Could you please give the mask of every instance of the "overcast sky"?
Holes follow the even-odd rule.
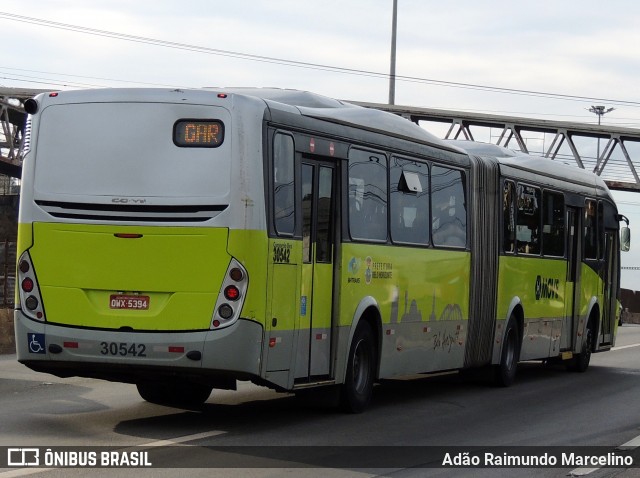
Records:
[[[388,99],[390,51],[392,0],[238,0],[234,1],[162,0],[3,0],[0,6],[0,38],[3,53],[0,68],[0,86],[54,89],[105,86],[270,86],[308,90],[336,98],[385,103]],[[603,124],[640,127],[640,53],[640,2],[633,0],[539,0],[531,1],[503,0],[398,0],[397,68],[396,104],[595,123],[597,117],[586,110],[593,104],[616,108],[603,118]],[[640,266],[640,194],[622,197],[621,210],[637,225],[634,246],[638,253],[624,256],[623,265]],[[640,283],[640,273],[623,272],[623,287]],[[574,97],[561,99],[524,93],[537,92]],[[510,94],[488,91],[484,87],[520,90]]]
[[[0,11],[29,19],[0,15],[3,60],[0,69],[0,85],[21,87],[106,86],[155,84],[185,87],[218,86],[273,86],[308,90],[334,97],[385,103],[389,97],[387,78],[284,65],[215,54],[215,50],[384,74],[389,73],[392,0],[238,0],[234,1],[28,0],[3,0]],[[640,94],[636,85],[640,63],[637,47],[640,43],[640,1],[592,0],[535,1],[463,0],[455,1],[398,0],[397,75],[412,78],[597,98],[618,109],[605,117],[605,123],[640,126]],[[585,110],[597,100],[562,100],[492,92],[399,79],[396,88],[396,103],[417,106],[512,113],[559,119],[576,119],[593,122],[597,117]],[[206,53],[82,33],[69,27],[73,26],[210,49]],[[604,100],[639,102],[625,107]]]

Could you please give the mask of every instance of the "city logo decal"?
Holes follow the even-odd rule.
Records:
[[[393,279],[393,262],[385,262],[375,261],[371,256],[367,256],[364,260],[354,257],[349,260],[347,264],[348,272],[351,277],[347,277],[347,284],[361,284],[361,275],[360,273],[363,269],[364,277],[364,283],[369,284],[376,280],[388,280]]]
[[[371,266],[373,261],[371,257],[369,255],[365,260],[366,265],[365,276],[365,280],[366,284],[370,284],[372,279],[372,273]]]
[[[361,260],[353,256],[348,263],[348,271],[351,276],[347,278],[347,283],[352,284],[359,284],[361,280],[360,277],[355,277],[359,271],[361,266]]]

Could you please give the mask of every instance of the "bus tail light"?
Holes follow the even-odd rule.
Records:
[[[20,286],[18,289],[21,308],[25,315],[35,320],[44,321],[45,317],[43,305],[34,267],[28,252],[24,252],[21,256],[18,262],[18,279]]]
[[[240,297],[240,293],[238,288],[234,285],[229,285],[231,286],[227,286],[224,290],[224,295],[227,300],[231,301],[235,301],[239,299]]]
[[[22,289],[24,292],[28,293],[32,291],[34,287],[34,283],[32,279],[28,277],[22,281],[21,285]]]
[[[215,307],[211,324],[211,329],[218,329],[226,327],[232,324],[238,319],[242,309],[248,286],[248,276],[246,271],[238,261],[232,258],[229,265],[222,284]]]

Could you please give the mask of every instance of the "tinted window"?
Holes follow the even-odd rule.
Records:
[[[313,213],[312,209],[313,199],[313,166],[307,164],[303,164],[301,170],[302,221],[303,255],[303,261],[307,263],[311,262],[312,245],[311,230],[311,226]]]
[[[295,225],[294,188],[294,145],[293,138],[289,136],[281,134],[276,134],[274,138],[273,157],[273,197],[275,229],[278,234],[293,235]]]
[[[434,245],[454,247],[464,247],[466,243],[466,211],[464,177],[461,171],[433,165],[431,174],[432,208],[432,232]]]
[[[599,200],[598,205],[598,247],[599,255],[600,259],[605,259],[605,250],[604,243],[605,239],[604,228],[604,209],[603,202]]]
[[[557,193],[553,193],[545,191],[543,195],[543,235],[542,242],[544,255],[564,257],[565,239],[565,228],[564,195]]]
[[[387,164],[386,157],[380,154],[355,149],[350,151],[349,158],[349,230],[352,238],[370,240],[387,240]]]
[[[503,187],[503,250],[506,252],[515,252],[516,230],[516,220],[515,199],[516,195],[515,190],[515,183],[506,180]]]
[[[427,244],[429,239],[429,177],[427,164],[393,157],[391,161],[390,176],[390,224],[392,241],[416,244]]]
[[[333,231],[332,227],[333,195],[333,169],[322,166],[319,170],[318,202],[317,209],[316,258],[317,262],[332,262]]]
[[[593,200],[588,200],[585,202],[584,221],[584,257],[590,259],[597,259],[598,247],[597,220],[597,203]]]
[[[540,235],[541,213],[540,209],[541,203],[541,193],[539,188],[530,186],[518,185],[517,190],[517,219],[516,236],[518,252],[528,254],[540,254]]]

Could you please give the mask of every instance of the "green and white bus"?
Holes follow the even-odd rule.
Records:
[[[305,92],[271,89],[105,89],[48,93],[28,101],[19,225],[15,328],[18,360],[30,368],[62,377],[82,376],[136,384],[141,397],[155,403],[192,406],[205,402],[213,389],[234,389],[239,379],[286,391],[303,391],[312,387],[335,386],[345,410],[359,413],[368,405],[375,381],[410,374],[492,367],[496,383],[508,386],[514,379],[518,360],[564,360],[574,370],[585,371],[592,353],[610,349],[615,343],[619,289],[620,216],[605,182],[589,172],[489,145],[444,142],[403,118]]]

